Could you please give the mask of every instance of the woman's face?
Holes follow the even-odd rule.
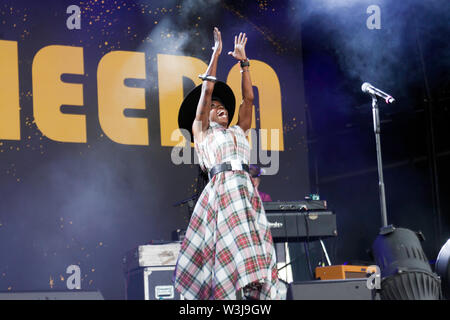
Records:
[[[228,125],[228,112],[222,104],[222,103],[216,100],[212,100],[211,104],[211,108],[209,116],[209,120],[212,121],[216,122],[225,127],[229,126]]]

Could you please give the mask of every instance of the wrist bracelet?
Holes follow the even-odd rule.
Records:
[[[213,76],[204,74],[202,75],[197,76],[204,81],[206,80],[207,81],[216,82],[217,80],[217,78]]]
[[[249,67],[250,65],[248,58],[244,59],[246,60],[241,60],[240,63],[241,68],[245,67],[245,66]]]

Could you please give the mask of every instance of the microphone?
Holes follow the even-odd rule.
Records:
[[[377,96],[385,100],[386,103],[389,104],[395,102],[395,100],[393,97],[377,88],[371,85],[370,83],[366,82],[364,83],[363,83],[361,88],[364,93],[368,93],[368,94]]]

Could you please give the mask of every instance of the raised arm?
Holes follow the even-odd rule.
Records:
[[[239,36],[235,36],[235,43],[233,52],[228,52],[228,54],[232,56],[236,59],[240,61],[241,65],[241,77],[242,97],[242,101],[239,108],[238,120],[238,124],[243,130],[245,132],[250,129],[251,125],[252,117],[254,94],[249,70],[248,61],[245,51],[245,47],[247,40],[246,33],[240,33]]]
[[[209,115],[211,107],[211,99],[214,88],[214,81],[203,80],[200,98],[198,104],[196,112],[196,116],[193,124],[192,129],[194,135],[194,139],[199,140],[200,138],[200,133],[204,132],[208,128],[209,122]],[[222,49],[222,45],[221,34],[216,26],[214,29],[214,42],[213,53],[208,67],[204,75],[216,77],[218,59]]]

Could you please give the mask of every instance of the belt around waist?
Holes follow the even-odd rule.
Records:
[[[249,172],[249,167],[248,165],[244,163],[224,162],[225,163],[218,164],[211,168],[208,175],[210,180],[212,179],[215,174],[226,171],[237,171],[241,170],[244,171]]]

